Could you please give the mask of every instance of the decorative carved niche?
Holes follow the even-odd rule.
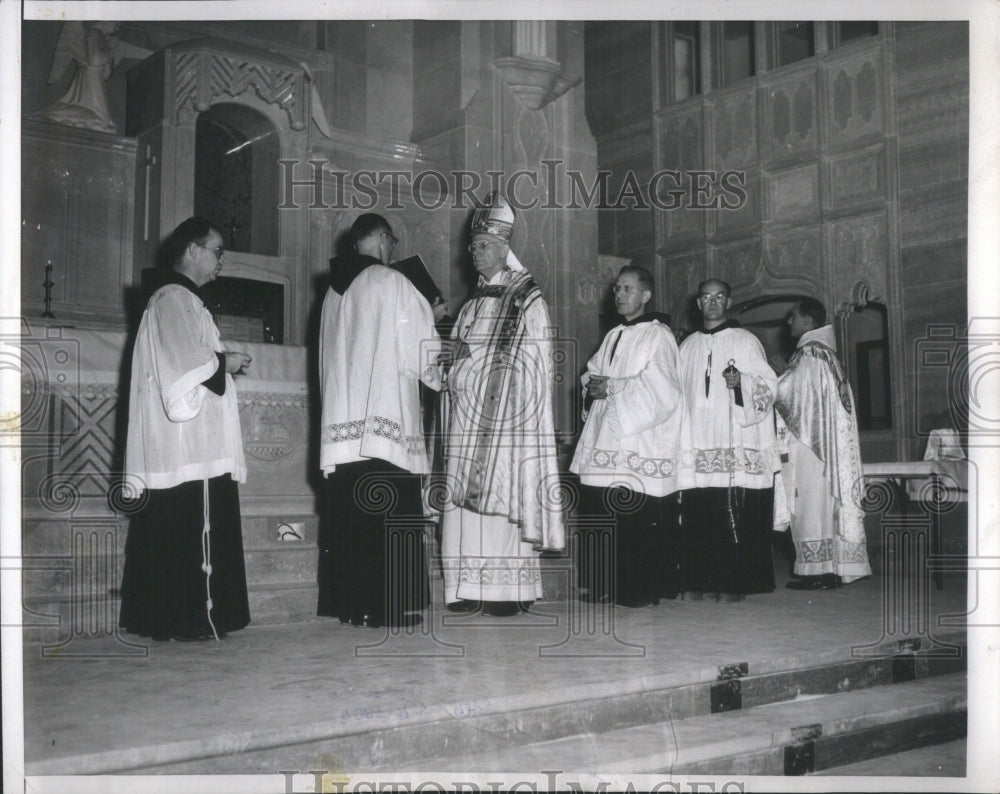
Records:
[[[808,71],[763,87],[764,97],[764,128],[762,132],[762,144],[769,159],[815,151],[818,145],[816,86],[816,74],[811,66]]]
[[[715,92],[708,95],[712,110],[712,119],[713,161],[717,170],[724,170],[753,163],[758,160],[757,143],[757,107],[756,96],[743,87],[735,91]]]
[[[863,137],[882,133],[884,120],[884,93],[881,82],[885,69],[880,47],[876,45],[871,48],[851,52],[848,56],[827,63],[822,67],[825,84],[826,108],[823,114],[825,139],[831,146],[851,142]]]
[[[265,116],[249,107],[222,102],[199,114],[196,124],[195,148],[194,214],[211,220],[219,226],[226,250],[274,256],[279,254],[278,206],[280,202],[277,165],[280,154],[280,140],[276,129]]]
[[[180,221],[193,214],[204,215],[220,229],[227,252],[223,276],[281,287],[281,328],[273,328],[273,339],[299,344],[304,338],[309,288],[304,266],[308,247],[308,196],[299,195],[299,205],[282,208],[279,160],[304,163],[310,158],[309,125],[312,109],[306,67],[276,52],[217,39],[200,39],[168,45],[129,71],[128,132],[138,138],[142,158],[136,169],[136,255],[140,268],[153,262],[158,244]],[[269,309],[266,315],[273,320],[278,315]]]
[[[829,191],[827,205],[830,209],[839,210],[860,208],[868,204],[875,205],[886,200],[886,191],[885,146],[881,143],[861,151],[828,158],[825,164],[827,170]]]
[[[884,296],[872,293],[868,283],[862,279],[854,284],[848,300],[841,304],[837,313],[837,328],[842,357],[849,379],[855,390],[859,431],[863,432],[891,430],[894,421],[891,370],[891,347],[889,339],[888,310]]]
[[[804,165],[766,175],[767,219],[775,223],[791,223],[818,217],[820,208],[819,183],[819,169],[816,163]]]
[[[858,281],[870,285],[871,292],[882,297],[888,294],[888,243],[885,213],[879,212],[874,214],[848,218],[828,224],[828,261],[834,277],[834,295],[849,295]]]

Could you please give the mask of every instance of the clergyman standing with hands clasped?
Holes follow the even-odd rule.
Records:
[[[588,600],[599,602],[612,601],[620,606],[639,607],[658,602],[661,593],[676,597],[676,503],[671,496],[677,489],[677,452],[683,415],[683,401],[677,371],[677,346],[666,315],[646,311],[653,294],[653,276],[643,267],[628,265],[622,268],[613,287],[616,308],[623,321],[606,335],[597,353],[591,358],[582,379],[585,390],[585,422],[570,469],[579,475],[584,489],[581,500],[583,511],[593,517],[597,510],[614,514],[613,545],[591,532],[582,535],[581,562]]]
[[[203,218],[190,218],[179,225],[165,243],[165,257],[173,269],[146,304],[133,351],[125,470],[128,484],[140,497],[141,509],[131,518],[125,550],[120,626],[127,631],[158,640],[219,638],[250,623],[237,482],[245,482],[246,470],[234,379],[252,363],[249,354],[222,349],[218,330],[199,290],[220,272],[224,253],[220,232]]]
[[[447,429],[444,441],[447,493],[442,518],[442,561],[447,609],[454,612],[472,612],[482,607],[483,614],[510,618],[542,596],[540,550],[561,550],[565,544],[553,421],[551,331],[548,309],[538,285],[509,247],[515,215],[505,198],[494,192],[473,215],[469,250],[479,275],[478,286],[457,317],[447,353]]]
[[[740,601],[748,594],[774,590],[773,562],[770,545],[775,471],[781,466],[775,443],[773,404],[777,380],[756,337],[727,316],[731,303],[731,287],[720,279],[709,279],[700,284],[696,301],[702,315],[703,327],[686,338],[679,348],[679,370],[687,414],[682,435],[682,485],[681,574],[685,599],[711,598],[722,602]]]

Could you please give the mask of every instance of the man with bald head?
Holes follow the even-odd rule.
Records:
[[[700,283],[696,301],[702,315],[702,329],[689,335],[679,348],[679,372],[687,418],[682,434],[679,479],[683,493],[680,562],[683,597],[687,600],[711,599],[724,603],[742,600],[747,594],[769,592],[775,588],[770,545],[774,476],[781,466],[775,443],[773,404],[776,391],[776,377],[757,338],[727,317],[731,302],[731,287],[719,278]]]

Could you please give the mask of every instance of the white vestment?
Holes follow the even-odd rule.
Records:
[[[661,497],[677,491],[677,451],[684,414],[677,368],[677,346],[670,328],[653,318],[634,324],[626,323],[612,329],[605,337],[600,348],[590,360],[582,380],[584,388],[592,375],[609,376],[606,398],[593,400],[569,470],[580,475],[581,484],[600,487],[621,486],[648,496]]]
[[[174,283],[163,286],[152,295],[140,324],[133,354],[125,467],[129,485],[137,491],[170,488],[185,482],[212,478],[229,473],[237,482],[245,482],[246,472],[235,386],[231,375],[225,374],[225,392],[220,396],[203,385],[221,366],[216,352],[222,352],[218,329],[200,298],[187,287]]]
[[[430,306],[406,277],[383,265],[372,265],[359,272],[342,295],[330,288],[324,301],[321,320],[319,359],[322,404],[320,466],[326,476],[338,465],[376,457],[412,473],[425,474],[431,470],[424,438],[419,396],[419,380],[434,389],[441,389],[436,357],[441,350]]]
[[[686,419],[682,430],[680,488],[738,487],[764,489],[773,488],[775,473],[780,470],[773,418],[773,404],[777,377],[767,362],[762,345],[752,333],[729,323],[716,330],[694,333],[683,341],[679,350],[679,375],[685,399]],[[723,372],[731,361],[742,374],[740,389],[743,405],[736,405],[736,391],[727,388]]]

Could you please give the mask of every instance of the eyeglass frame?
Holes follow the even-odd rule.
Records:
[[[482,241],[470,243],[466,248],[470,254],[474,254],[478,251],[483,251],[489,248],[502,245],[501,241],[491,240],[486,241]]]
[[[214,253],[217,259],[217,261],[221,261],[225,253],[224,247],[220,245],[213,248],[209,248],[205,243],[197,242],[195,243],[197,246],[210,251]]]

